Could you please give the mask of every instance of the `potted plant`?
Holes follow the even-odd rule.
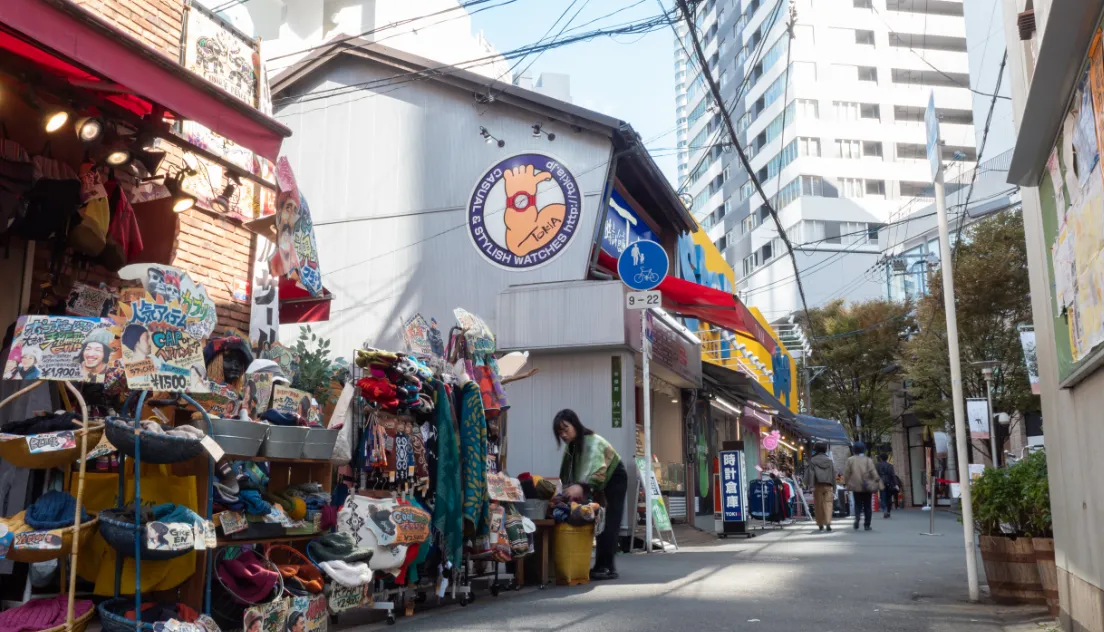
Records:
[[[979,538],[980,551],[992,598],[999,603],[1018,604],[1042,604],[1046,602],[1038,571],[1030,531],[1030,520],[1024,496],[1027,475],[1024,471],[1013,468],[996,469],[990,467],[974,482],[972,486],[974,519]]]
[[[1058,616],[1059,602],[1051,510],[1046,456],[1044,452],[1037,450],[1010,468],[1019,472],[1023,485],[1023,503],[1027,521],[1027,528],[1032,540],[1035,560],[1048,607],[1052,616]]]
[[[329,359],[330,349],[330,340],[323,338],[312,332],[310,325],[300,328],[300,334],[293,351],[298,357],[298,366],[292,381],[293,387],[310,393],[317,401],[322,410],[326,411],[332,401],[337,402],[332,390],[333,368]],[[328,419],[328,414],[323,412],[323,419]]]

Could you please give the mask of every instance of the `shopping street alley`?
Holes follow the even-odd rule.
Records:
[[[896,514],[889,521],[875,514],[873,532],[852,531],[850,519],[836,519],[834,533],[817,533],[815,527],[804,524],[766,532],[757,538],[718,540],[704,533],[684,531],[681,550],[675,554],[619,556],[620,580],[577,587],[530,588],[494,597],[482,590],[471,606],[428,607],[420,614],[399,620],[394,630],[539,631],[671,631],[754,630],[838,632],[1004,632],[1048,629],[1045,608],[1019,608],[967,603],[961,527],[953,513],[937,514],[937,538],[918,535],[928,529],[928,514],[914,510]],[[337,629],[378,629],[355,616],[343,617]]]

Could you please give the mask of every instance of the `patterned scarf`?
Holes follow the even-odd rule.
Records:
[[[450,396],[444,384],[438,381],[435,385],[436,396],[435,423],[437,436],[436,443],[438,457],[435,473],[435,489],[433,513],[433,527],[444,539],[442,549],[446,560],[458,565],[461,561],[463,540],[461,474],[459,440],[456,433]]]
[[[474,536],[486,535],[489,530],[489,501],[487,491],[486,474],[488,441],[486,421],[480,388],[475,382],[469,382],[462,387],[460,426],[461,464],[463,487],[463,512],[464,520],[472,524]]]

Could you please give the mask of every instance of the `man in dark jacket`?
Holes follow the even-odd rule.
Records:
[[[881,454],[876,465],[877,472],[883,483],[883,488],[881,492],[881,498],[885,520],[891,517],[891,499],[895,498],[898,492],[898,479],[896,475],[892,464],[888,463],[888,458],[886,454]]]
[[[827,443],[819,442],[814,444],[813,451],[814,455],[810,460],[805,472],[803,483],[805,487],[814,489],[814,508],[815,518],[820,531],[832,531],[833,500],[835,493],[835,470],[834,463],[828,453]]]

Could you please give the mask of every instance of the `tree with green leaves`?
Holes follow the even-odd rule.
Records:
[[[898,380],[897,365],[902,343],[913,324],[911,303],[877,300],[848,304],[838,300],[810,311],[812,328],[804,318],[801,327],[814,333],[813,354],[809,361],[818,365],[820,371],[812,382],[810,391],[816,416],[839,420],[851,438],[873,444],[886,440],[895,421],[891,411],[890,383]]]
[[[955,262],[945,259],[942,265],[953,265],[964,396],[968,398],[986,398],[986,384],[980,369],[971,363],[987,361],[999,363],[993,372],[993,411],[1010,413],[1038,410],[1038,401],[1031,391],[1020,335],[1021,326],[1033,324],[1022,214],[1017,211],[1006,211],[967,227],[956,247]],[[929,280],[930,293],[917,302],[917,322],[919,330],[905,346],[901,357],[913,410],[926,423],[941,427],[946,423],[953,426],[953,410],[942,276],[936,269]],[[989,455],[988,442],[981,453]]]

